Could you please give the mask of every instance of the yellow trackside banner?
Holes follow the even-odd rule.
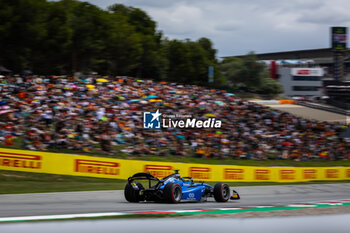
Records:
[[[214,165],[166,162],[157,162],[134,160],[128,160],[67,154],[8,149],[0,148],[0,170],[6,170],[67,175],[117,179],[126,179],[134,174],[138,172],[149,172],[153,175],[160,178],[173,173],[173,169],[179,169],[182,176],[189,176],[194,178],[194,180],[209,181],[242,182],[296,182],[326,180],[350,180],[350,167],[262,167],[244,166],[222,165]]]

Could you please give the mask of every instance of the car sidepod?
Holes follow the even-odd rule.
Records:
[[[203,195],[205,192],[205,187],[203,186],[188,186],[190,187],[183,186],[182,195],[182,201],[199,201],[201,200]]]
[[[182,191],[183,195],[181,200],[184,201],[205,201],[210,191],[213,187],[209,186],[211,185],[203,184],[192,184],[184,183],[182,187]]]

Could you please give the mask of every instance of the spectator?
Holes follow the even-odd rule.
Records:
[[[2,82],[0,94],[0,142],[9,147],[17,137],[22,138],[24,148],[32,150],[69,149],[89,152],[96,147],[108,154],[115,154],[114,145],[123,145],[122,152],[132,155],[168,155],[184,156],[191,155],[203,158],[267,159],[281,159],[306,160],[349,159],[350,145],[336,137],[345,125],[303,119],[296,116],[238,98],[221,90],[211,90],[197,86],[128,78],[108,78],[108,82],[100,83],[96,77],[85,77],[79,80],[65,77],[42,77],[30,76],[25,79],[10,77]],[[148,130],[142,129],[142,112],[147,111],[155,111],[158,108],[163,115],[179,114],[191,116],[198,119],[206,119],[206,114],[215,114],[215,118],[223,121],[221,130],[207,128],[199,129],[178,129]]]

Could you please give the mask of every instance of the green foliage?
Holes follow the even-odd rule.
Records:
[[[216,52],[211,41],[206,38],[201,38],[197,41],[185,40],[170,40],[163,38],[162,32],[156,30],[156,23],[145,12],[140,9],[119,4],[112,5],[107,10],[103,10],[92,4],[75,0],[50,1],[46,0],[0,0],[0,43],[1,47],[0,64],[5,66],[17,73],[21,72],[24,68],[28,68],[37,74],[71,74],[77,71],[87,73],[94,71],[100,74],[113,74],[180,82],[203,85],[208,85],[208,66],[214,66],[215,74],[214,82],[210,86],[220,87],[226,84],[225,78],[221,75],[216,57]]]
[[[165,53],[169,62],[168,67],[168,81],[175,81],[185,83],[189,83],[201,85],[208,85],[208,66],[214,66],[214,70],[216,71],[214,79],[215,80],[214,84],[218,85],[222,83],[222,80],[217,68],[218,63],[215,56],[216,50],[212,48],[212,44],[208,38],[202,38],[195,42],[188,40],[183,41],[175,40],[171,41],[167,41],[164,46],[165,48]]]
[[[242,59],[238,58],[228,58],[224,59],[220,67],[222,71],[229,81],[231,81],[233,85],[240,86],[238,85],[243,84],[250,88],[255,89],[261,86],[263,77],[265,74],[264,72],[265,68],[264,64],[258,62],[256,56],[252,53],[250,53]]]
[[[223,75],[233,88],[238,88],[243,87],[259,92],[259,93],[274,96],[283,92],[282,85],[275,80],[270,78],[267,69],[266,65],[264,63],[258,62],[257,58],[254,53],[250,53],[243,58],[236,58],[232,57],[226,58],[222,61],[220,65],[220,69]]]
[[[235,87],[237,87],[244,83],[245,80],[242,79],[240,75],[242,67],[243,67],[243,60],[239,58],[233,57],[228,57],[230,58],[226,58],[221,62],[220,67],[220,69],[224,77],[226,77],[227,81],[228,81]]]
[[[11,1],[5,0],[0,0],[0,36],[1,54],[0,63],[8,65],[12,69],[22,69],[29,65],[29,59],[32,55],[32,51],[40,46],[40,42],[45,35],[44,25],[45,19],[45,0],[15,0]]]
[[[254,53],[249,53],[248,55],[243,58],[243,65],[241,68],[239,75],[241,80],[244,80],[244,82],[248,87],[256,89],[257,88],[261,86],[263,77],[265,73],[264,74],[265,65],[261,63],[258,62],[256,57]]]
[[[161,43],[162,34],[156,30],[156,23],[142,10],[117,4],[110,7],[108,11],[103,10],[89,3],[72,0],[63,0],[54,2],[43,0],[16,0],[10,1],[0,0],[0,42],[1,46],[0,63],[16,72],[20,72],[23,68],[29,68],[39,74],[70,74],[76,71],[85,72],[97,71],[102,74],[112,74],[127,75],[159,79],[164,76],[164,68],[160,66],[165,63],[163,57]]]
[[[126,66],[131,66],[123,72],[125,75],[129,75],[148,78],[160,79],[164,74],[163,73],[162,63],[161,40],[162,34],[156,31],[156,24],[146,13],[139,9],[125,6],[120,4],[116,4],[109,7],[109,11],[116,17],[116,22],[121,22],[124,20],[123,25],[118,26],[123,26],[126,31],[131,30],[128,34],[130,37],[117,42],[119,47],[115,54],[126,54],[122,57],[118,56],[120,58],[114,61],[114,63],[119,67],[112,72],[120,74],[121,69]],[[132,56],[128,56],[130,51],[133,51]],[[127,62],[123,64],[124,60],[129,60]],[[127,47],[122,44],[127,43]],[[118,33],[123,35],[123,32]]]
[[[271,78],[267,77],[262,80],[262,83],[258,90],[259,93],[266,94],[272,97],[277,95],[283,92],[283,88],[281,84],[275,80]]]

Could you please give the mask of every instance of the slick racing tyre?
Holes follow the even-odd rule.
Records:
[[[230,189],[228,185],[229,184],[223,183],[217,183],[214,187],[214,192],[213,192],[215,200],[218,202],[227,202],[229,200],[230,196]]]
[[[164,188],[164,200],[169,203],[177,203],[181,201],[182,194],[182,190],[180,185],[176,183],[168,183]]]
[[[129,202],[138,202],[143,200],[142,196],[140,196],[140,190],[143,190],[144,188],[142,184],[138,182],[133,182],[138,188],[139,189],[135,189],[131,184],[127,183],[125,187],[124,192],[125,199]]]

